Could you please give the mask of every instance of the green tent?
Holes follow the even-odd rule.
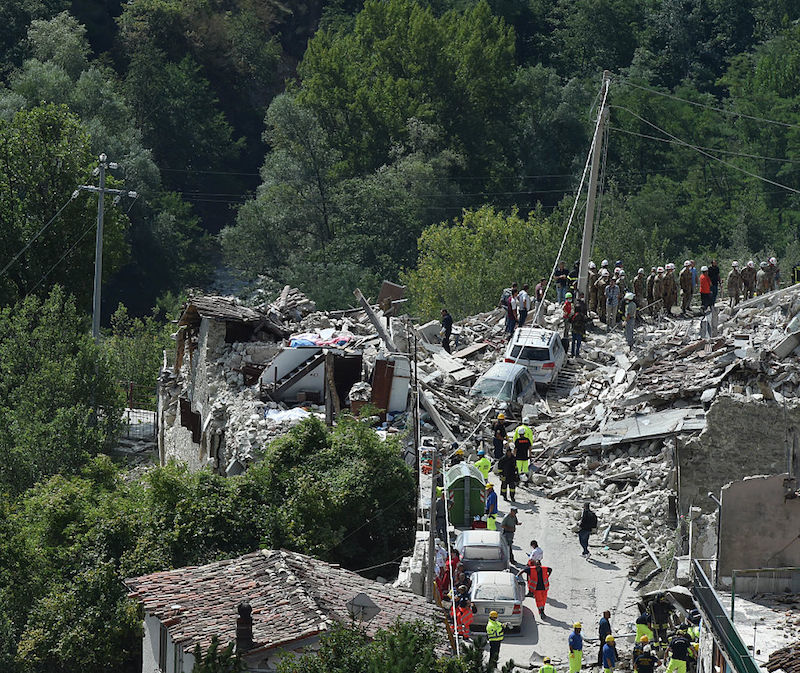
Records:
[[[475,466],[469,463],[463,462],[449,468],[444,474],[444,483],[447,489],[450,523],[456,526],[470,526],[474,517],[483,515],[485,510],[485,486],[482,474]]]

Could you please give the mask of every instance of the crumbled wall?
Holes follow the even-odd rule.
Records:
[[[699,506],[706,513],[716,510],[716,503],[706,495],[711,492],[719,497],[720,489],[729,482],[741,480],[748,476],[785,473],[786,469],[786,432],[789,427],[800,428],[800,407],[763,401],[746,401],[743,396],[719,396],[711,406],[706,417],[707,427],[698,437],[679,447],[680,475],[680,511],[687,512],[690,505]]]

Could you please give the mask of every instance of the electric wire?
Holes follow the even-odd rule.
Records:
[[[660,132],[668,136],[678,144],[688,147],[709,158],[740,172],[793,193],[800,194],[800,190],[794,188],[772,180],[737,166],[698,147],[673,135],[629,109],[623,106],[612,105],[610,107],[624,111]]]
[[[63,211],[75,198],[75,194],[73,194],[67,201],[48,221],[26,244],[0,271],[0,276],[4,276],[7,271],[32,244],[55,220]]]
[[[36,289],[55,269],[77,246],[86,236],[89,232],[94,230],[97,224],[93,223],[88,227],[87,227],[78,239],[73,244],[58,260],[37,282],[37,283],[26,292],[26,297],[35,291]]]
[[[629,81],[622,80],[620,83],[640,90],[702,108],[714,111],[731,116],[740,117],[780,126],[787,128],[800,128],[800,125],[771,119],[767,118],[734,111],[690,100],[671,94],[647,87],[635,84]]]

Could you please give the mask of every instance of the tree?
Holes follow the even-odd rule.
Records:
[[[121,400],[106,360],[89,335],[87,321],[77,310],[73,299],[56,286],[45,300],[29,297],[18,304],[0,311],[0,356],[4,364],[0,377],[0,440],[5,458],[0,469],[0,488],[5,491],[20,492],[42,478],[57,473],[73,473],[82,467],[88,457],[100,453],[119,428]]]
[[[230,643],[221,650],[219,641],[217,637],[213,635],[211,644],[206,652],[202,652],[199,645],[195,646],[194,657],[195,662],[191,673],[237,673],[244,670],[244,665],[238,653],[234,653],[234,643]]]

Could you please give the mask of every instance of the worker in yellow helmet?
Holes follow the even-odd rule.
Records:
[[[489,619],[486,626],[486,632],[490,650],[488,666],[490,671],[497,666],[501,644],[504,638],[505,632],[511,627],[507,624],[503,624],[498,621],[498,613],[492,609],[489,615]]]
[[[568,638],[569,652],[569,669],[570,673],[577,673],[581,670],[582,664],[583,639],[581,634],[582,626],[581,622],[574,622],[573,629]]]
[[[494,486],[490,481],[486,485],[485,508],[485,512],[488,530],[497,530],[496,518],[498,513],[498,504],[497,495],[494,490]]]
[[[551,657],[543,657],[543,665],[538,669],[538,673],[556,673],[555,668],[551,663]]]
[[[486,457],[484,449],[479,449],[477,453],[478,459],[474,464],[476,468],[480,471],[484,479],[484,483],[488,482],[489,478],[489,474],[491,469],[491,464],[490,460]]]
[[[615,640],[611,634],[605,637],[605,644],[602,651],[602,664],[604,673],[613,673],[617,659],[616,651],[614,646]]]

